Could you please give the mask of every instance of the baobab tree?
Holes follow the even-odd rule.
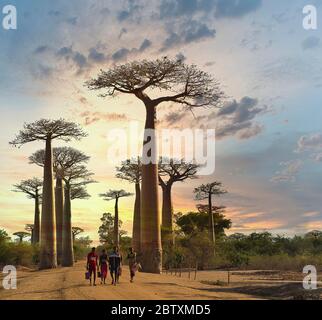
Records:
[[[200,185],[200,186],[194,189],[195,199],[198,200],[203,200],[207,199],[208,201],[208,205],[207,203],[208,209],[208,229],[209,237],[215,247],[216,238],[213,212],[213,208],[212,197],[216,195],[217,196],[227,193],[227,191],[223,189],[222,184],[221,182],[216,181],[214,182]],[[215,254],[215,248],[214,250],[214,256]]]
[[[72,227],[72,233],[73,243],[75,242],[76,236],[84,232],[84,229],[83,229],[79,227]]]
[[[156,124],[156,107],[163,103],[170,103],[185,106],[187,110],[200,107],[219,106],[223,96],[218,83],[211,75],[198,69],[196,65],[187,65],[179,60],[174,60],[164,57],[163,59],[136,61],[122,65],[116,66],[106,71],[102,70],[96,78],[89,80],[86,84],[90,90],[102,90],[101,97],[114,96],[118,94],[126,94],[134,96],[144,104],[146,112],[145,129],[143,143],[142,170],[141,205],[141,250],[143,271],[157,273],[162,271],[161,220],[159,209],[158,192],[158,171],[155,128]]]
[[[30,233],[24,231],[21,231],[13,233],[13,235],[18,237],[19,239],[19,243],[22,243],[24,238],[31,236]]]
[[[73,148],[69,147],[58,147],[53,149],[53,168],[55,175],[56,182],[55,191],[55,201],[56,235],[57,259],[58,264],[61,264],[62,249],[63,243],[63,215],[65,203],[64,196],[65,183],[62,177],[63,170],[67,170],[71,167],[82,163],[86,163],[89,161],[90,157],[86,155],[82,152]],[[42,149],[35,152],[29,158],[30,163],[32,163],[42,167],[44,167],[45,155],[45,150]],[[84,195],[84,199],[88,197]]]
[[[35,244],[39,242],[40,236],[40,208],[39,208],[41,193],[41,189],[43,184],[41,180],[38,178],[34,178],[26,180],[22,180],[19,184],[15,184],[14,187],[14,192],[18,192],[25,193],[29,199],[34,199],[35,204],[34,213],[34,226],[32,236],[32,244]]]
[[[162,189],[162,239],[164,244],[172,245],[174,240],[173,233],[173,212],[172,195],[171,195],[173,184],[177,182],[182,182],[188,179],[193,179],[197,178],[196,174],[199,166],[197,164],[185,162],[184,158],[180,160],[172,159],[161,158],[159,161],[159,183]]]
[[[79,140],[86,135],[82,129],[75,123],[66,121],[62,119],[56,120],[42,119],[31,123],[25,123],[22,130],[17,135],[14,140],[9,143],[15,146],[21,146],[28,143],[40,140],[45,142],[45,154],[43,184],[41,223],[40,253],[39,257],[40,261],[39,265],[40,269],[53,268],[57,267],[56,241],[55,200],[53,182],[53,172],[52,141],[58,139],[67,142],[73,139]]]
[[[119,216],[118,205],[119,199],[125,197],[131,196],[134,194],[124,191],[126,190],[120,189],[122,190],[109,190],[108,192],[99,194],[99,196],[103,198],[106,202],[107,201],[115,200],[114,213],[115,214],[114,219],[114,244],[115,246],[119,246],[120,233],[119,228]]]
[[[116,177],[130,182],[135,184],[135,197],[133,218],[132,241],[132,246],[136,252],[140,252],[141,236],[141,230],[140,202],[141,202],[140,197],[141,167],[141,162],[139,157],[136,159],[129,159],[122,162],[121,166],[116,168],[117,172]]]
[[[62,177],[65,183],[64,196],[65,201],[64,202],[63,226],[62,235],[62,266],[72,266],[74,261],[73,247],[72,234],[72,226],[71,217],[72,213],[71,206],[71,200],[78,199],[86,199],[90,197],[83,186],[95,182],[90,177],[94,174],[89,172],[85,166],[81,165],[76,165],[66,170],[62,170]]]
[[[31,243],[34,244],[34,224],[26,224],[25,227],[25,232],[26,230],[29,234],[30,232],[31,238]]]

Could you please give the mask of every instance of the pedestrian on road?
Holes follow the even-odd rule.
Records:
[[[116,285],[119,281],[119,277],[121,268],[121,264],[122,258],[119,252],[118,247],[115,247],[114,246],[113,251],[109,256],[109,263],[110,271],[112,279],[112,286],[114,283],[115,287]]]
[[[102,253],[99,258],[100,275],[101,277],[101,284],[106,284],[106,280],[108,269],[108,257],[104,248],[102,251]]]
[[[94,246],[91,251],[87,256],[87,269],[89,272],[90,285],[92,285],[92,275],[93,277],[93,285],[96,286],[96,271],[98,263],[98,257],[95,251],[96,249]]]
[[[130,275],[130,282],[132,283],[134,279],[135,273],[137,268],[136,253],[134,251],[132,247],[130,247],[129,250],[127,257],[129,265]]]

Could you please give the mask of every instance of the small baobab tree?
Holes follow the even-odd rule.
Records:
[[[75,123],[66,121],[62,119],[56,120],[43,119],[30,123],[25,123],[23,128],[17,135],[14,140],[9,143],[15,146],[20,146],[32,142],[41,140],[45,142],[44,172],[43,181],[42,208],[41,217],[40,259],[39,269],[54,268],[57,266],[56,237],[55,204],[55,199],[53,181],[53,165],[52,142],[53,140],[58,139],[67,142],[73,139],[79,140],[81,138],[86,136],[83,130]]]
[[[32,236],[32,244],[35,244],[39,242],[40,236],[40,207],[39,209],[41,195],[42,181],[38,178],[31,178],[33,179],[23,180],[18,184],[14,184],[14,192],[18,192],[25,193],[29,199],[34,199],[35,204],[34,213],[34,226]]]
[[[126,190],[120,189],[122,190],[109,190],[108,192],[99,194],[99,196],[103,198],[106,202],[107,201],[115,200],[114,213],[114,244],[115,246],[119,246],[120,235],[119,226],[119,214],[118,205],[119,199],[125,197],[131,196],[134,194],[124,191]]]
[[[140,202],[141,202],[140,197],[141,189],[140,191],[141,173],[141,164],[140,157],[136,159],[129,159],[122,162],[121,166],[116,168],[117,172],[116,177],[130,182],[135,184],[135,195],[134,210],[133,219],[132,240],[132,246],[135,251],[140,252],[141,236],[141,230]]]
[[[196,174],[199,166],[197,164],[191,163],[186,162],[184,159],[180,160],[173,159],[161,158],[159,162],[159,183],[161,187],[162,191],[162,233],[163,243],[168,243],[166,244],[172,245],[174,240],[173,233],[173,216],[172,191],[173,184],[177,182],[183,182],[188,179],[192,179],[197,178]]]
[[[19,241],[19,243],[22,243],[24,238],[32,236],[31,235],[31,234],[27,232],[23,231],[21,231],[13,233],[14,236],[18,237]]]
[[[213,212],[213,204],[212,200],[213,196],[219,196],[223,194],[227,193],[227,191],[223,189],[222,184],[221,182],[216,181],[214,182],[200,185],[200,186],[194,189],[195,199],[198,200],[208,200],[207,206],[208,216],[208,229],[209,237],[215,247],[216,236],[215,233],[215,226]],[[214,254],[215,256],[215,252],[214,250]],[[198,207],[201,208],[201,206]]]
[[[223,95],[218,83],[210,74],[198,69],[196,65],[188,65],[179,60],[174,60],[164,57],[163,59],[136,61],[121,65],[115,66],[111,69],[106,71],[102,70],[96,78],[89,80],[86,84],[90,90],[101,90],[103,97],[125,94],[134,96],[144,104],[146,113],[144,139],[143,140],[141,197],[141,255],[143,271],[157,273],[162,272],[161,220],[158,197],[158,163],[156,145],[156,114],[157,108],[162,102],[183,105],[187,110],[200,107],[218,106],[222,99]]]
[[[84,229],[79,227],[72,227],[72,231],[73,243],[75,242],[76,236],[84,232]]]

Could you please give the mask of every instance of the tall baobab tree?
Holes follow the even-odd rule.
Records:
[[[132,246],[136,252],[140,252],[141,236],[141,230],[140,202],[141,202],[140,197],[141,167],[141,162],[139,157],[136,159],[129,159],[122,162],[121,166],[116,168],[117,172],[116,177],[130,182],[135,184],[135,195],[134,210],[133,219],[132,240]]]
[[[72,226],[71,217],[72,213],[71,206],[71,200],[78,199],[86,199],[90,197],[83,186],[95,182],[89,178],[94,174],[87,170],[85,166],[81,165],[75,165],[67,170],[63,170],[62,177],[65,183],[64,198],[65,196],[64,209],[63,219],[62,242],[62,266],[72,266],[74,262],[73,244],[72,237]]]
[[[108,190],[110,191],[98,195],[107,201],[115,200],[115,206],[114,208],[115,212],[114,221],[114,244],[115,246],[119,246],[120,233],[119,228],[119,218],[118,203],[120,198],[125,197],[131,196],[134,194],[124,191],[126,190],[120,189],[122,190]]]
[[[84,232],[84,229],[83,229],[79,227],[72,227],[72,233],[73,243],[75,242],[76,236]]]
[[[209,237],[215,247],[216,236],[215,235],[215,229],[213,212],[213,208],[212,197],[215,196],[219,196],[223,194],[227,193],[227,191],[223,189],[222,184],[221,182],[216,181],[214,182],[200,185],[200,186],[194,189],[195,199],[198,200],[203,200],[207,199],[208,201],[208,221],[209,219],[208,225],[208,229]],[[214,250],[214,256],[215,254],[215,248]]]
[[[65,183],[62,176],[63,170],[67,170],[71,167],[82,163],[86,163],[89,161],[90,157],[86,155],[82,152],[70,147],[58,147],[53,149],[53,168],[55,175],[56,182],[55,191],[55,205],[56,231],[56,235],[57,257],[58,264],[61,264],[62,249],[63,243],[63,216],[65,203],[64,196]],[[30,163],[32,163],[42,167],[44,166],[45,154],[45,150],[42,149],[35,152],[29,158]]]
[[[25,231],[26,231],[31,234],[31,243],[34,244],[34,224],[26,224],[25,227]]]
[[[13,233],[13,235],[18,237],[19,239],[19,243],[22,243],[24,238],[31,236],[31,234],[27,232],[23,231],[21,231]]]
[[[43,183],[39,178],[34,178],[26,180],[22,180],[19,184],[15,184],[14,187],[14,192],[18,192],[25,193],[29,199],[34,199],[35,204],[34,215],[34,226],[32,236],[32,244],[35,244],[39,242],[40,234],[40,209],[39,207],[41,194],[41,190]]]
[[[45,142],[45,151],[43,185],[42,207],[41,218],[40,260],[39,265],[40,269],[53,268],[57,267],[56,240],[55,202],[55,199],[53,181],[53,166],[52,143],[53,140],[58,139],[67,142],[73,139],[79,140],[86,135],[82,129],[75,123],[66,121],[62,119],[56,120],[43,119],[30,123],[25,123],[23,128],[10,144],[16,146],[20,146],[32,142],[40,140]]]
[[[188,109],[203,107],[218,106],[222,99],[223,94],[219,87],[219,83],[209,74],[200,70],[194,65],[187,65],[179,60],[174,60],[164,57],[163,59],[136,61],[122,65],[116,66],[106,71],[102,70],[96,78],[89,80],[86,84],[90,90],[102,90],[101,97],[113,96],[120,94],[126,94],[134,96],[144,104],[146,112],[145,129],[143,143],[141,199],[141,247],[143,271],[157,273],[162,271],[161,220],[159,209],[158,192],[158,171],[156,143],[156,107],[163,103],[181,104]]]
[[[188,179],[192,179],[197,178],[196,174],[199,166],[197,164],[184,162],[184,159],[180,160],[172,159],[161,158],[159,161],[159,183],[162,189],[162,237],[163,243],[168,243],[166,244],[172,245],[174,240],[173,233],[173,212],[172,195],[171,195],[173,184],[177,182],[182,182]]]

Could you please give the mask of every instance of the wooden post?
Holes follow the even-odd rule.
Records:
[[[197,274],[198,263],[196,262],[195,272],[194,279],[195,280],[196,280]]]

